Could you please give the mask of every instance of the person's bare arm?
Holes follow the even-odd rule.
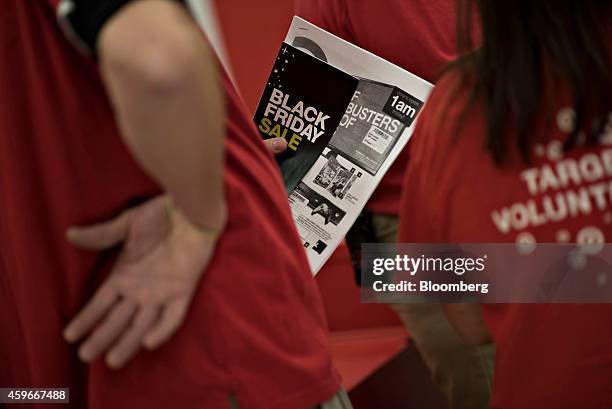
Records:
[[[215,58],[205,39],[185,9],[178,2],[166,0],[133,0],[103,22],[95,43],[101,74],[123,139],[138,162],[160,185],[166,193],[132,209],[127,209],[117,218],[91,226],[69,228],[66,238],[76,247],[96,251],[124,244],[113,270],[88,303],[67,326],[63,336],[71,343],[85,338],[79,350],[79,357],[88,363],[105,353],[108,366],[120,368],[143,347],[153,349],[168,341],[182,324],[201,277],[213,254],[218,235],[225,225],[226,213],[223,190],[224,142],[225,131],[224,100]],[[99,3],[80,2],[84,23],[97,28],[95,18],[89,19],[87,13]]]
[[[196,24],[184,7],[172,0],[139,0],[127,5],[107,22],[100,32],[97,46],[100,69],[124,139],[136,158],[173,198],[176,204],[192,222],[206,229],[219,230],[225,222],[225,205],[223,191],[224,94],[221,89],[216,59]]]
[[[142,347],[153,349],[167,342],[182,325],[203,273],[213,255],[217,239],[225,223],[226,213],[223,190],[224,102],[216,60],[205,39],[185,9],[177,2],[170,0],[132,0],[108,17],[108,5],[83,0],[66,20],[73,24],[66,29],[70,38],[72,28],[81,27],[81,37],[74,40],[97,50],[101,74],[118,122],[121,136],[136,159],[149,174],[159,182],[165,193],[133,208],[126,209],[119,217],[90,226],[70,228],[67,233],[68,242],[79,248],[93,251],[106,250],[122,243],[121,251],[111,273],[87,304],[66,327],[64,337],[71,343],[85,338],[78,351],[82,361],[91,362],[104,353],[107,364],[113,368],[123,367]],[[286,142],[279,138],[265,142],[268,149],[277,155],[286,149]]]

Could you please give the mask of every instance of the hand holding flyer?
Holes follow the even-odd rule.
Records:
[[[287,141],[288,150],[277,158],[289,196],[292,213],[314,274],[315,275],[341,242],[384,175],[412,135],[417,116],[433,86],[412,74],[295,16],[278,55],[255,115],[256,124],[264,139],[280,137]]]

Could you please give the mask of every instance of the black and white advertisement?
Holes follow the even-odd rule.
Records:
[[[362,79],[350,102],[330,143],[334,147],[343,152],[372,175],[376,174],[401,136],[408,123],[415,118],[423,104],[415,98],[409,99],[409,95],[405,93],[406,97],[400,98],[399,94],[393,86]],[[398,112],[397,116],[394,111]]]
[[[329,142],[336,129],[357,86],[358,80],[352,76],[315,58],[303,51],[287,44],[283,44],[277,57],[267,84],[255,115],[255,119],[258,129],[264,138],[281,137],[287,141],[288,149],[277,158],[286,187],[289,193],[295,188]]]
[[[408,141],[413,131],[419,113],[433,86],[427,82],[404,70],[295,16],[278,55],[255,115],[256,125],[264,139],[282,137],[287,141],[288,149],[278,160],[288,194],[293,217],[311,266],[312,271],[315,275],[342,241],[382,178]]]

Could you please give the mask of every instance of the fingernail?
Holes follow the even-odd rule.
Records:
[[[274,151],[277,152],[284,150],[285,146],[285,140],[282,138],[277,138],[273,141],[272,146]]]
[[[121,368],[121,364],[116,356],[112,354],[109,354],[106,359],[106,362],[107,366],[111,369],[119,369]]]
[[[70,343],[74,342],[74,335],[70,329],[71,328],[68,328],[63,331],[63,336],[64,340]]]
[[[73,242],[77,236],[79,232],[79,229],[75,227],[71,227],[66,230],[65,238],[66,237],[67,242]]]
[[[152,341],[150,339],[146,338],[145,338],[142,343],[142,345],[145,349],[150,350],[154,349],[153,348]]]
[[[78,352],[78,355],[82,362],[89,363],[92,359],[91,353],[86,349],[84,348],[80,348]]]

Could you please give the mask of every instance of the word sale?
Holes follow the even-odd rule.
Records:
[[[281,137],[287,140],[289,149],[296,150],[301,140],[305,138],[314,144],[318,138],[323,135],[326,129],[325,122],[330,117],[314,107],[305,105],[303,101],[298,101],[293,105],[289,105],[290,95],[274,88],[264,112],[264,118],[260,119],[259,130],[271,137]],[[288,131],[292,131],[293,135],[288,137]]]

